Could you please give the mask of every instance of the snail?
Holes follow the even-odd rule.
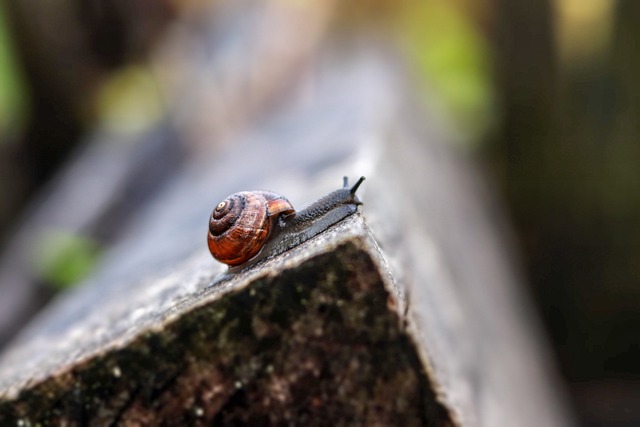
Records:
[[[232,271],[284,252],[319,234],[348,216],[354,214],[361,203],[355,193],[365,178],[361,177],[351,188],[348,184],[348,178],[344,176],[343,187],[328,194],[301,211],[296,212],[290,202],[282,195],[266,191],[239,192],[229,196],[215,207],[209,219],[208,246],[213,257],[219,261],[228,265]]]

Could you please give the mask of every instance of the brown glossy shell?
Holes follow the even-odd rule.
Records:
[[[212,256],[219,261],[231,266],[239,265],[249,260],[258,254],[264,244],[269,237],[273,221],[281,214],[293,213],[294,209],[285,197],[275,193],[260,191],[234,193],[218,204],[212,213],[209,221],[208,244]]]

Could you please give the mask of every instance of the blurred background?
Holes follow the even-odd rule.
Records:
[[[346,43],[366,37],[395,52],[409,83],[424,104],[437,105],[442,112],[441,119],[461,136],[455,149],[472,156],[494,184],[496,199],[506,206],[516,231],[530,290],[542,319],[579,420],[585,426],[640,426],[640,2],[629,0],[459,0],[308,2],[279,0],[257,11],[244,0],[233,6],[201,0],[90,0],[82,2],[38,2],[31,0],[5,0],[0,3],[0,239],[6,286],[0,305],[0,347],[56,294],[88,276],[127,218],[158,190],[177,167],[202,153],[212,131],[220,142],[286,92],[287,75],[301,65],[299,51],[311,56],[325,39]],[[253,25],[259,13],[271,13],[274,4],[283,23],[301,22],[305,37],[292,37],[285,31],[273,31],[263,35],[277,39],[278,62],[260,61],[260,46],[250,56],[233,59],[251,78],[253,96],[231,104],[224,94],[234,75],[198,73],[198,36],[215,45],[224,29]],[[41,250],[28,250],[28,259],[17,258],[14,253],[52,188],[71,176],[110,188],[109,197],[88,192],[86,199],[65,201],[69,227],[56,227],[37,237]],[[178,80],[191,75],[210,82],[212,108],[220,114],[200,118],[190,104],[196,95],[180,93]],[[30,272],[28,281],[10,279],[17,265]],[[102,158],[100,171],[77,158]],[[276,90],[262,81],[281,82]]]

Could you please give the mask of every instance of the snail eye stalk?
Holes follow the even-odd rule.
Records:
[[[365,179],[364,175],[363,177],[362,175],[357,182],[351,187],[350,192],[354,196],[356,192]],[[345,187],[348,187],[347,182],[347,177],[345,177]]]

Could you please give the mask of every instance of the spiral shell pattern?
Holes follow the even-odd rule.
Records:
[[[249,260],[259,253],[269,236],[273,222],[280,214],[289,214],[295,212],[290,203],[285,197],[275,193],[260,191],[252,192],[241,192],[231,195],[217,205],[213,211],[209,221],[208,244],[211,255],[219,261],[231,266],[239,265]]]

